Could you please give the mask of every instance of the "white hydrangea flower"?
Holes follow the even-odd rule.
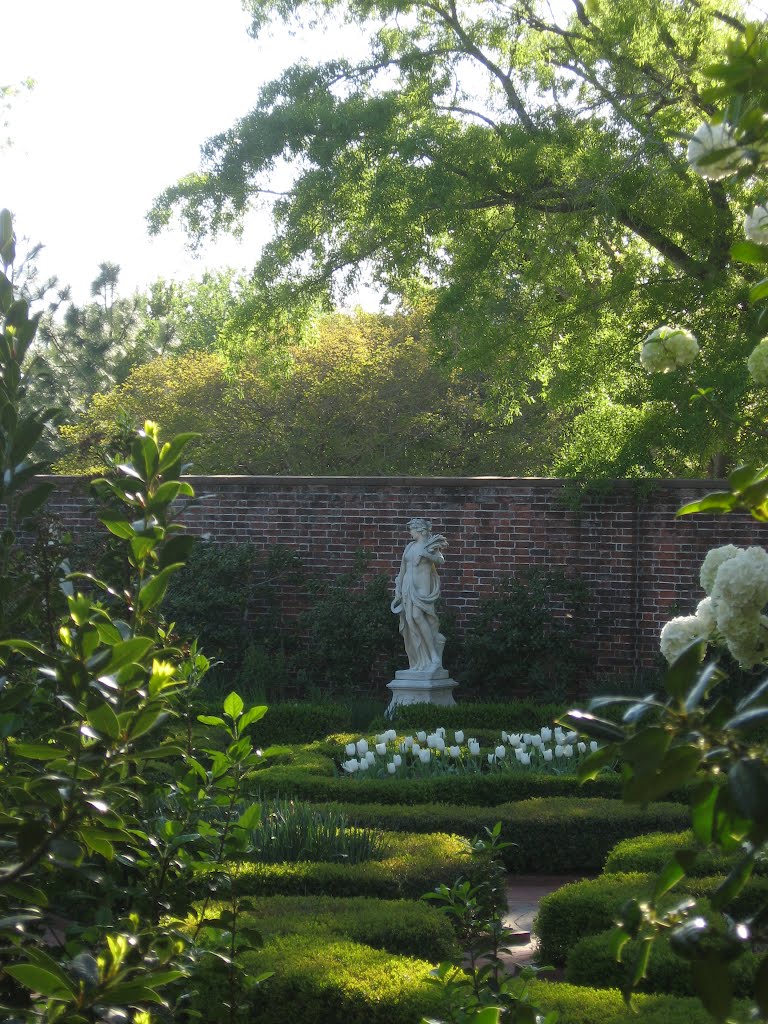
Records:
[[[738,609],[752,609],[760,612],[768,601],[768,553],[762,547],[754,546],[740,550],[737,554],[723,562],[717,572],[711,596],[718,624],[722,631],[719,607],[725,605]]]
[[[716,631],[716,617],[711,597],[708,597],[699,602],[694,616],[701,622],[702,634],[708,638]]]
[[[672,371],[687,365],[694,361],[699,352],[699,346],[696,338],[691,332],[681,328],[665,325],[651,332],[641,344],[640,355],[641,365],[650,373],[659,372],[663,373]]]
[[[718,611],[718,625],[725,639],[730,652],[743,668],[750,669],[765,661],[768,654],[768,619],[754,608],[742,609],[724,605]]]
[[[661,652],[669,664],[673,663],[690,644],[697,640],[703,639],[701,621],[695,616],[682,616],[671,619],[663,628],[660,637],[660,646]]]
[[[744,156],[735,139],[732,127],[725,122],[714,124],[703,122],[694,132],[688,144],[687,153],[688,163],[695,172],[707,180],[720,180],[736,172],[742,164]],[[716,154],[716,159],[710,159]]]
[[[756,205],[750,212],[745,215],[744,222],[744,231],[747,238],[758,244],[768,244],[768,205]]]
[[[725,561],[736,556],[741,549],[732,544],[711,549],[706,555],[700,571],[700,582],[703,590],[709,595],[712,591],[719,568]]]
[[[753,350],[748,358],[747,363],[748,370],[754,382],[760,386],[768,386],[768,338],[763,338]]]

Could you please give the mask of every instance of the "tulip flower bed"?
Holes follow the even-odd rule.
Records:
[[[421,777],[434,774],[451,773],[507,772],[528,770],[561,774],[573,774],[582,758],[589,752],[598,749],[595,740],[588,745],[580,740],[575,732],[565,732],[558,727],[545,726],[532,733],[500,733],[499,741],[485,749],[476,737],[465,738],[464,730],[457,730],[449,734],[443,726],[430,733],[423,731],[400,738],[394,728],[377,736],[371,744],[365,737],[345,745],[346,760],[341,761],[340,767],[343,772],[358,779],[383,778],[390,776]]]

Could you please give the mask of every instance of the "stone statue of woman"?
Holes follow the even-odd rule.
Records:
[[[399,573],[395,580],[395,595],[390,609],[401,618],[399,628],[403,637],[411,671],[429,674],[442,669],[442,655],[446,639],[439,631],[439,623],[435,608],[440,595],[440,582],[437,569],[444,561],[442,550],[448,546],[444,536],[431,534],[431,521],[423,518],[414,518],[407,523],[412,539],[404,549]]]

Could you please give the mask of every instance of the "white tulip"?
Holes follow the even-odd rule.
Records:
[[[356,753],[356,747],[355,743],[351,742],[346,744],[345,749],[346,754],[350,757],[354,757]]]
[[[418,743],[414,742],[412,745],[412,752],[414,756],[420,755],[422,749]]]
[[[396,767],[400,767],[402,763],[402,758],[400,754],[394,754],[393,757],[393,763]]]
[[[510,734],[508,738],[511,745],[518,747],[521,745],[522,741],[520,734]]]
[[[385,755],[387,750],[386,743],[381,742],[376,744],[375,750],[378,755],[383,756]]]
[[[552,730],[548,727],[544,726],[541,730],[541,737],[544,742],[549,742],[552,738]]]
[[[369,769],[369,765],[368,761],[364,758],[360,761],[359,766],[361,771],[366,771]]]
[[[436,737],[435,742],[434,749],[435,749],[441,752],[445,750],[446,746],[444,739],[441,737]]]
[[[375,762],[375,754],[371,751],[367,751],[365,754],[365,759],[369,765],[373,765]]]
[[[480,743],[476,740],[470,739],[468,743],[468,748],[470,755],[474,756],[478,756],[480,753]]]
[[[495,755],[491,753],[487,753],[487,760],[488,764],[492,765],[494,763],[495,759]]]
[[[545,749],[543,752],[543,757],[546,762],[551,762],[553,759],[553,753],[551,749]]]
[[[564,757],[569,758],[573,757],[573,745],[568,744],[563,747],[563,753]]]
[[[412,736],[406,736],[401,747],[406,751],[413,747],[414,741]]]
[[[417,731],[416,738],[417,738],[419,742],[425,742],[427,738],[427,734],[423,731],[419,731],[418,733]]]
[[[520,763],[525,766],[529,766],[531,762],[530,754],[524,752],[520,758]]]
[[[441,727],[440,727],[435,730],[435,734],[441,738],[444,738],[446,732],[445,728]]]
[[[598,748],[598,743],[594,740],[590,742],[590,748],[591,752],[595,752]]]
[[[431,757],[431,753],[429,749],[419,749],[419,758],[421,763],[425,764],[430,762]]]
[[[525,745],[530,745],[532,739],[531,734],[525,732],[522,736],[522,740]]]
[[[384,734],[384,738],[386,742],[394,742],[397,737],[397,733],[395,729],[390,729]]]
[[[565,740],[565,735],[560,727],[556,727],[554,731],[554,735],[556,743],[562,744]]]
[[[457,745],[451,745],[448,749],[449,757],[456,759],[460,757],[460,747]]]
[[[555,756],[559,758],[563,756],[564,750],[563,745],[558,743],[555,747]]]
[[[568,743],[572,743],[578,738],[578,733],[574,731],[571,731],[566,734],[566,740]]]
[[[578,752],[581,754],[585,753],[587,748],[585,743],[581,741],[579,741],[577,745]]]
[[[455,732],[455,743],[461,745],[464,741],[464,732],[459,730]]]
[[[514,747],[515,755],[518,761],[521,761],[522,756],[525,751],[522,746]]]
[[[396,770],[396,765],[392,762],[391,762],[387,764],[387,769],[388,773],[392,775],[395,774]]]
[[[356,758],[353,758],[349,760],[342,763],[344,770],[350,773],[353,773],[359,770],[360,765]]]
[[[543,738],[539,735],[533,735],[531,738],[531,744],[537,748],[541,748],[543,744]]]
[[[501,737],[502,743],[507,743],[509,739],[509,737],[507,733],[503,730],[501,732]]]
[[[359,739],[356,744],[356,749],[359,756],[365,755],[368,750],[368,742],[364,739]]]
[[[506,756],[506,748],[502,745],[500,745],[495,748],[495,754],[497,758],[502,759]]]
[[[437,741],[439,737],[435,734],[430,734],[427,738],[427,745],[429,749],[434,749]]]

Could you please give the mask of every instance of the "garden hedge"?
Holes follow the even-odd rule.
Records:
[[[333,806],[344,814],[351,823],[394,831],[429,832],[454,832],[470,839],[498,821],[502,822],[502,838],[512,844],[501,852],[507,870],[519,873],[540,872],[545,865],[547,873],[600,872],[607,854],[623,838],[660,830],[685,829],[690,821],[690,811],[682,805],[659,803],[642,807],[625,805],[615,800],[571,797],[548,797],[507,803],[487,808],[428,803],[415,805],[346,804]]]
[[[570,949],[581,939],[610,929],[619,915],[622,906],[628,899],[649,897],[655,880],[655,875],[643,873],[616,873],[603,875],[595,879],[568,884],[541,899],[534,927],[539,942],[538,959],[543,964],[563,965]],[[690,878],[681,883],[661,901],[662,908],[678,902],[682,896],[708,897],[722,881],[722,875],[699,878]],[[750,880],[728,909],[737,915],[768,899],[768,877],[758,877]]]
[[[486,729],[495,731],[497,736],[502,728],[508,732],[537,731],[543,726],[551,726],[567,709],[566,705],[555,703],[540,703],[533,700],[522,699],[508,702],[463,702],[449,707],[427,704],[399,705],[391,721],[382,715],[371,723],[371,730],[381,732],[393,726],[400,734],[422,730],[430,731],[438,728],[470,730]]]
[[[659,872],[676,850],[688,847],[695,847],[693,836],[690,831],[671,833],[660,833],[626,839],[618,844],[609,854],[604,869],[606,873],[627,872]],[[695,863],[687,870],[690,876],[704,876],[727,873],[733,865],[734,858],[703,850],[698,853]],[[760,860],[755,863],[754,873],[760,875],[768,874],[768,862]]]
[[[565,979],[573,984],[599,987],[622,988],[629,985],[640,950],[640,942],[630,941],[624,948],[621,962],[617,961],[611,945],[611,931],[581,938],[567,955]],[[689,962],[674,953],[663,936],[654,943],[645,979],[639,984],[639,990],[683,996],[694,996]],[[741,997],[751,996],[754,991],[754,978],[759,959],[754,953],[747,951],[728,966],[735,995]]]
[[[227,869],[236,878],[237,890],[243,896],[283,894],[294,895],[364,896],[391,899],[407,897],[418,898],[442,883],[451,884],[461,875],[471,876],[472,864],[466,853],[466,844],[460,837],[441,834],[424,835],[388,833],[389,854],[384,858],[356,864],[309,862],[266,864],[244,861],[230,864]],[[197,884],[200,889],[206,885],[205,875],[201,875]]]
[[[476,774],[445,774],[406,779],[388,778],[359,780],[351,777],[332,777],[333,766],[331,761],[325,768],[319,754],[310,768],[297,764],[276,764],[257,771],[250,787],[254,796],[293,798],[320,803],[332,802],[350,804],[416,804],[445,803],[459,805],[491,807],[508,802],[540,797],[569,796],[619,798],[621,794],[621,778],[617,775],[606,775],[581,785],[574,775],[559,775],[522,771],[499,772]]]

